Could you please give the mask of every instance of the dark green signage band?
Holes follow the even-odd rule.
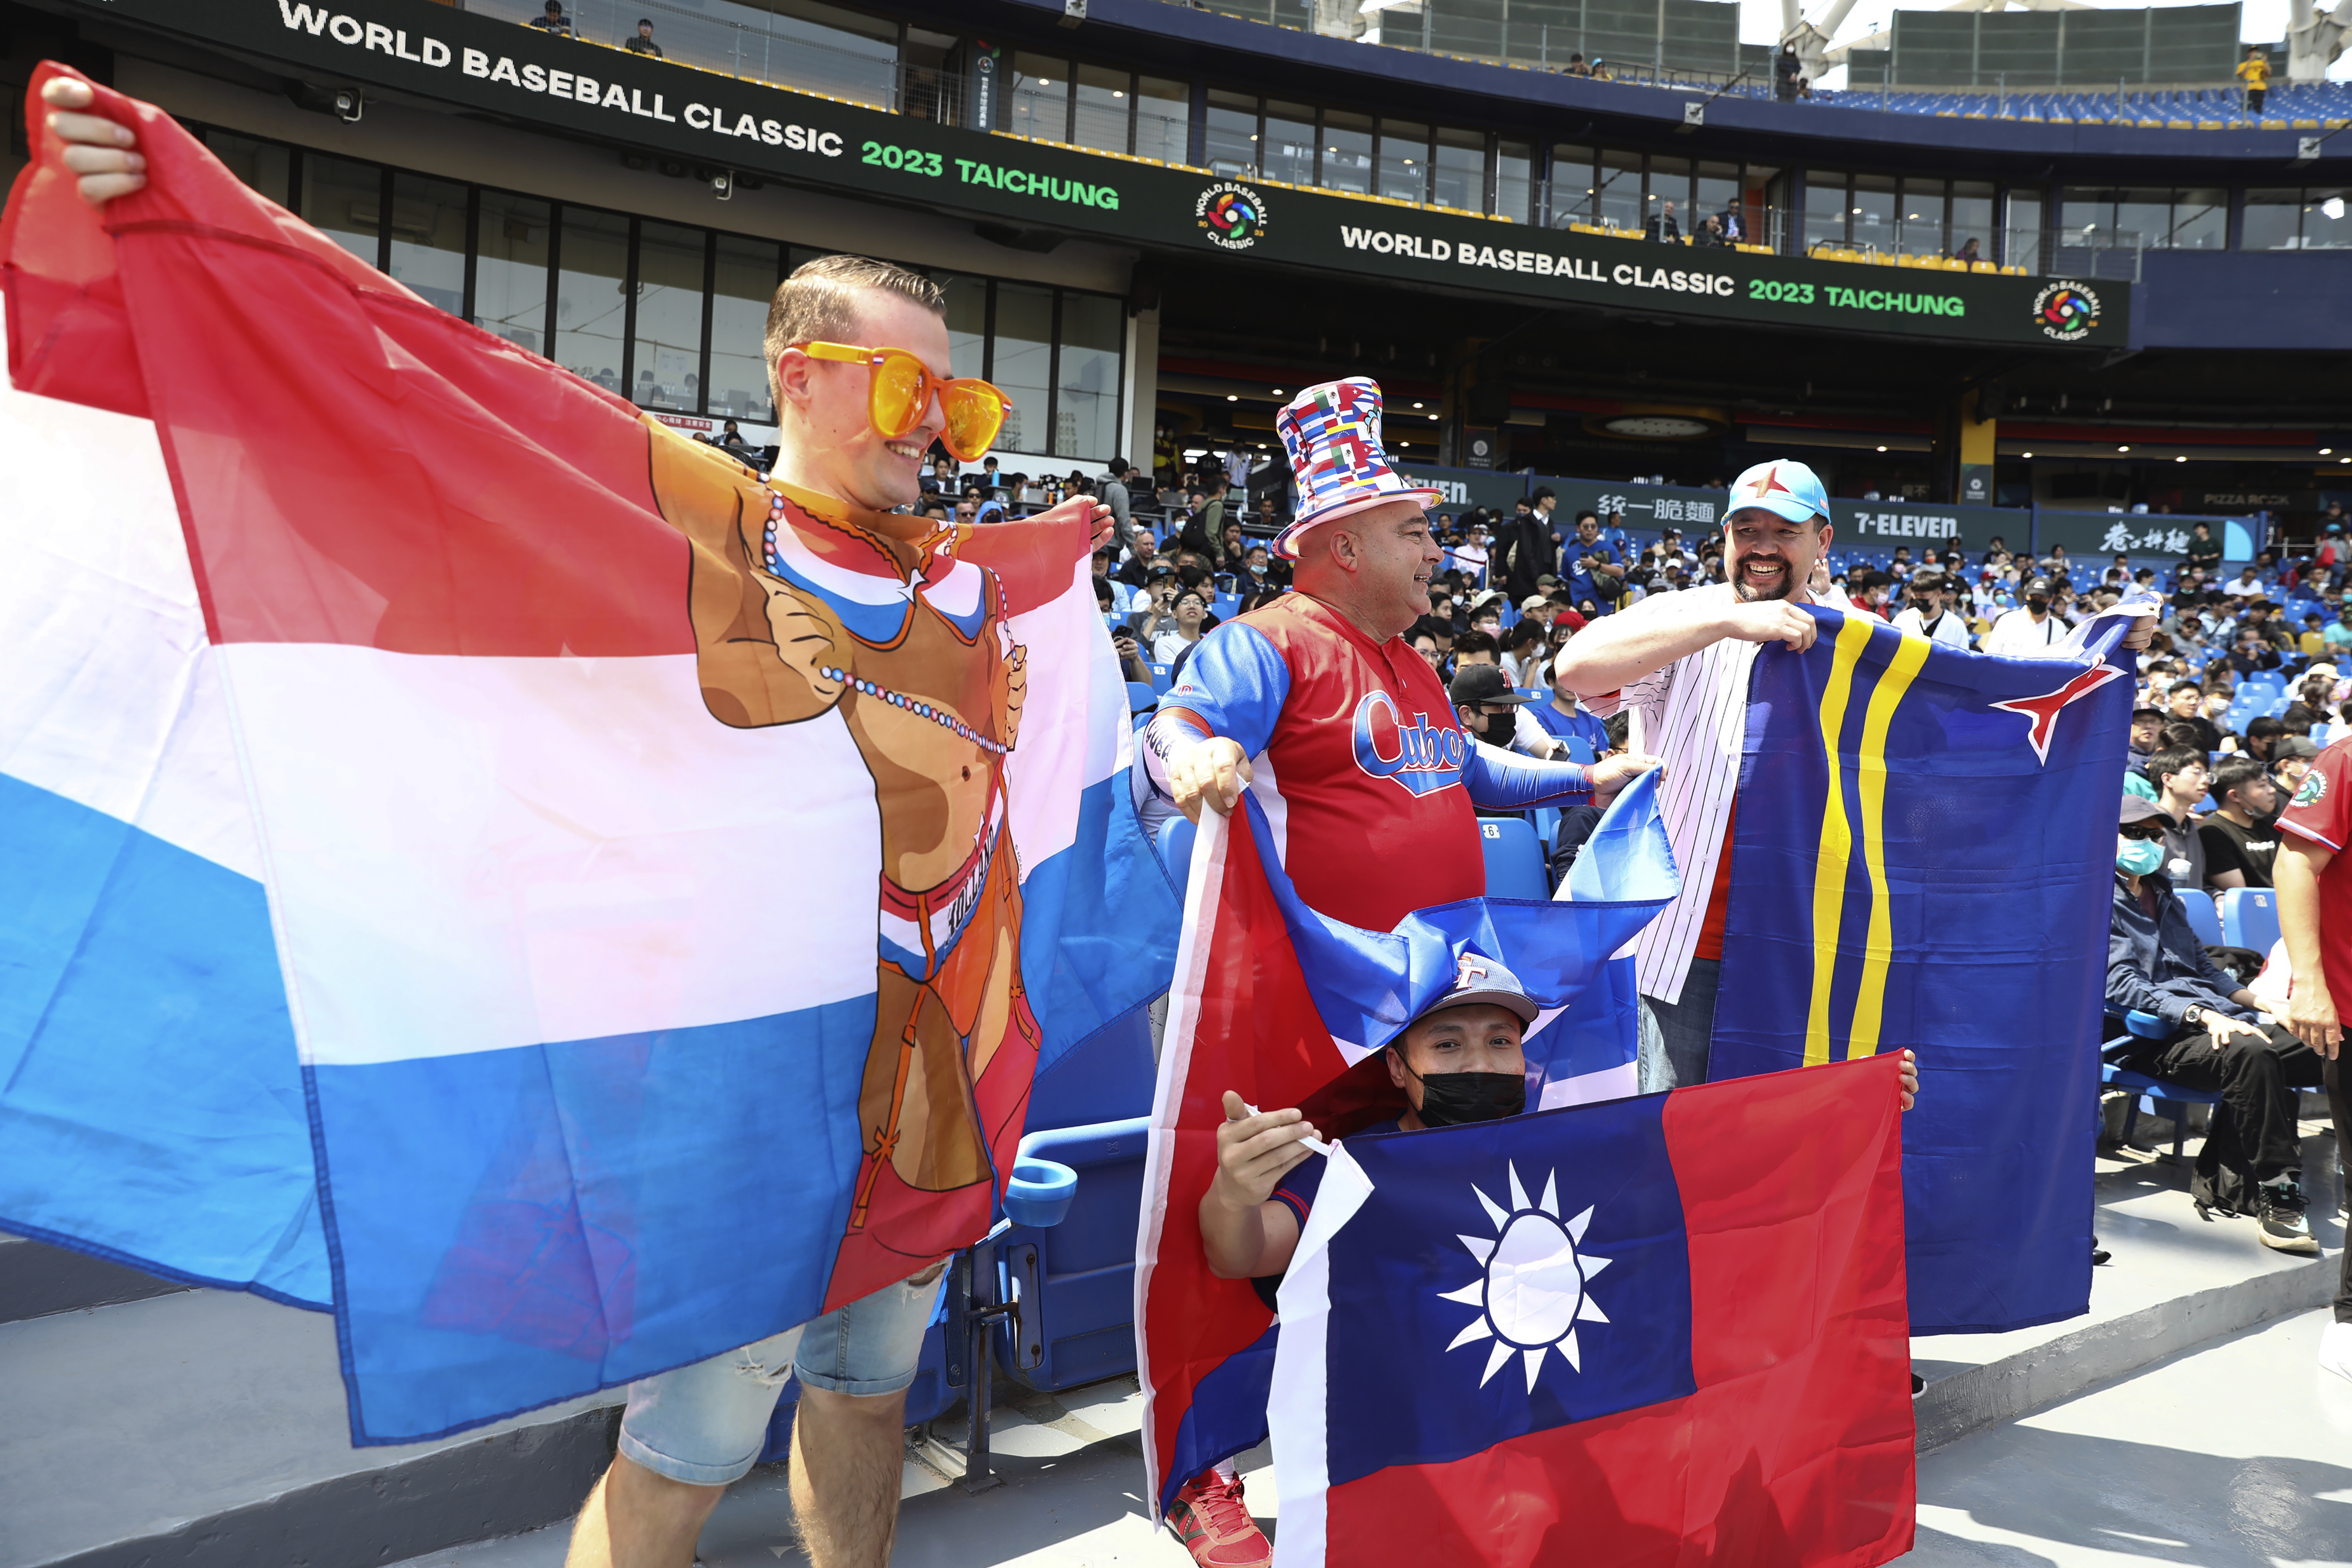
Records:
[[[1295,189],[934,124],[563,38],[422,0],[357,0],[347,9],[310,0],[111,0],[89,11],[247,50],[336,78],[383,86],[563,131],[629,142],[747,172],[1141,244],[1539,300],[1853,333],[2111,349],[2127,344],[2128,288],[2106,283],[1909,268],[1654,245]]]

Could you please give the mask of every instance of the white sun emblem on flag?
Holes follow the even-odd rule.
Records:
[[[1482,1276],[1459,1291],[1440,1293],[1442,1300],[1480,1308],[1480,1315],[1455,1335],[1447,1351],[1486,1339],[1495,1341],[1479,1384],[1483,1387],[1517,1354],[1522,1357],[1528,1393],[1534,1390],[1548,1351],[1557,1350],[1573,1370],[1581,1371],[1576,1323],[1610,1322],[1586,1291],[1585,1283],[1612,1260],[1582,1254],[1576,1249],[1593,1215],[1591,1207],[1563,1224],[1559,1216],[1555,1172],[1548,1176],[1540,1203],[1530,1203],[1513,1165],[1507,1165],[1511,1208],[1506,1211],[1474,1184],[1471,1189],[1497,1229],[1495,1239],[1457,1236],[1482,1267]]]

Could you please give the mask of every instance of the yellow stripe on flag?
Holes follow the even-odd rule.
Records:
[[[1905,635],[1872,695],[1866,713],[1858,764],[1863,834],[1863,853],[1871,890],[1867,943],[1846,1054],[1847,1061],[1876,1054],[1886,979],[1892,954],[1891,915],[1885,862],[1884,812],[1886,785],[1885,746],[1894,714],[1934,645],[1925,637]]]
[[[1819,720],[1827,766],[1827,788],[1816,864],[1813,909],[1814,967],[1810,1002],[1805,1059],[1807,1065],[1826,1063],[1830,1059],[1830,998],[1836,970],[1845,880],[1852,850],[1852,838],[1843,794],[1840,739],[1858,657],[1870,641],[1873,618],[1861,612],[1848,612],[1837,637],[1833,666],[1819,706]]]

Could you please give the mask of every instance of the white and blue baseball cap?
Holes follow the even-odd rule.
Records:
[[[1742,473],[1731,486],[1725,515],[1748,507],[1759,507],[1792,521],[1806,522],[1829,517],[1828,498],[1820,479],[1806,464],[1791,460],[1777,460],[1754,465]]]
[[[1453,1008],[1475,1003],[1498,1005],[1515,1013],[1525,1023],[1532,1023],[1541,1009],[1512,971],[1499,962],[1472,949],[1457,954],[1454,983],[1418,1013],[1415,1021]]]

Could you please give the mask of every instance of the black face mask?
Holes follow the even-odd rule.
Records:
[[[2049,600],[2040,596],[2029,596],[2026,601],[2029,609],[2032,613],[2039,614],[2046,612],[2049,607]]]
[[[1523,1074],[1469,1071],[1454,1072],[1424,1077],[1405,1069],[1422,1083],[1424,1096],[1418,1114],[1426,1125],[1434,1127],[1495,1121],[1521,1113],[1526,1107],[1526,1083]]]

